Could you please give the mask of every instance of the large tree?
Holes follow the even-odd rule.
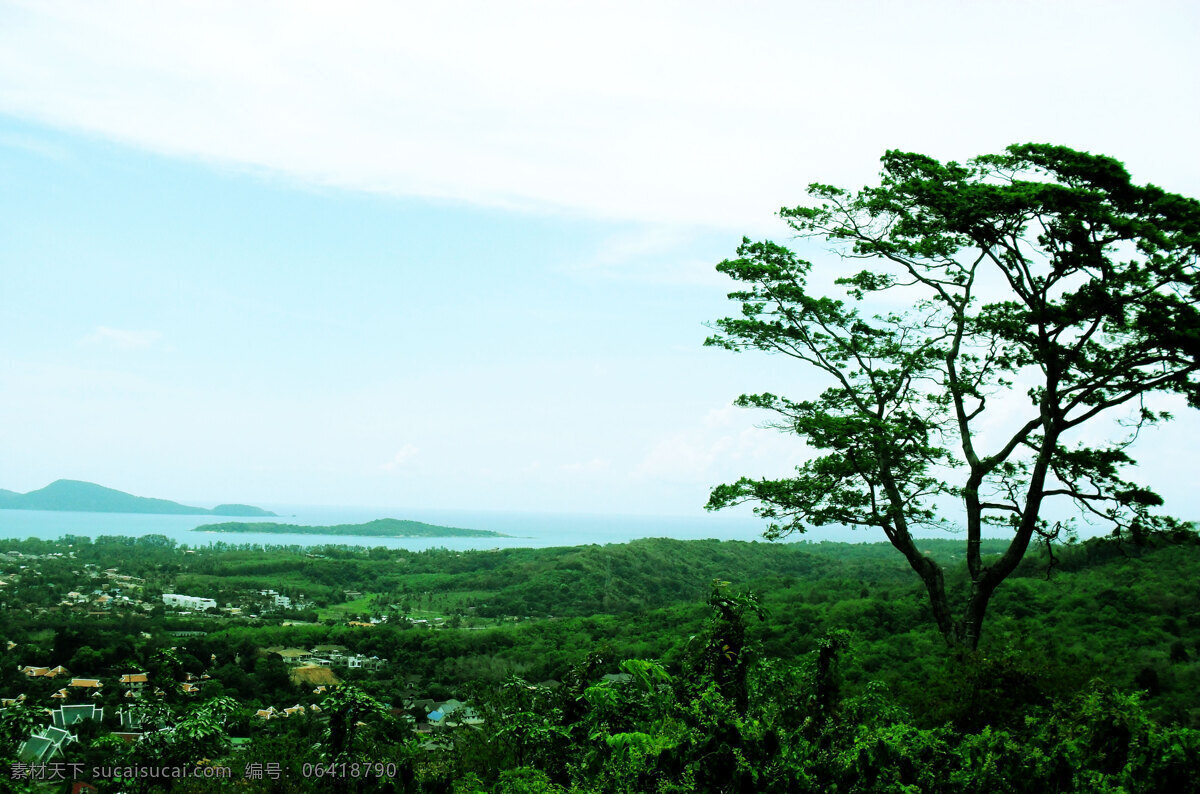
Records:
[[[960,164],[892,150],[884,156],[880,185],[853,192],[818,183],[809,187],[810,205],[780,211],[797,236],[827,241],[840,253],[840,296],[814,295],[807,283],[813,265],[777,243],[743,241],[736,258],[717,267],[742,285],[728,297],[741,303],[741,315],[719,320],[707,345],[781,353],[825,379],[828,389],[800,401],[770,394],[742,395],[736,404],[767,409],[780,416],[774,426],[802,437],[816,454],[787,479],[744,479],[713,489],[709,509],[753,501],[772,538],[826,524],[879,528],[924,581],[938,627],[950,646],[976,648],[989,598],[1032,546],[1073,528],[1051,502],[1071,499],[1087,517],[1136,536],[1179,526],[1149,511],[1163,502],[1153,491],[1125,480],[1132,442],[1141,428],[1170,418],[1158,394],[1173,393],[1200,407],[1197,354],[1200,349],[1200,202],[1150,186],[1135,185],[1121,162],[1058,146],[1027,144]],[[968,580],[963,592],[948,593],[942,566],[919,551],[913,532],[949,521],[965,527]],[[1006,526],[1012,540],[999,557],[984,558],[979,544],[986,525]]]

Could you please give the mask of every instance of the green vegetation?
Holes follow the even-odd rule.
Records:
[[[717,266],[742,287],[728,296],[741,306],[737,316],[720,320],[707,344],[735,351],[750,349],[785,355],[829,384],[818,396],[796,400],[771,394],[743,395],[736,404],[776,412],[779,430],[797,434],[818,454],[785,479],[744,479],[712,490],[709,509],[753,501],[775,537],[830,523],[878,528],[923,580],[939,631],[950,648],[976,649],[985,615],[998,586],[1016,571],[1031,545],[1070,536],[1073,523],[1047,520],[1044,507],[1053,500],[1073,502],[1080,512],[1133,535],[1176,530],[1179,522],[1149,512],[1163,501],[1150,489],[1125,479],[1130,445],[1141,429],[1171,417],[1147,400],[1157,394],[1177,394],[1199,407],[1200,201],[1135,184],[1118,161],[1057,146],[1026,144],[960,164],[897,151],[885,153],[880,185],[855,192],[820,184],[809,187],[814,204],[780,212],[797,236],[832,243],[865,269],[838,279],[843,296],[814,295],[806,282],[813,265],[776,243],[743,241],[736,258]],[[944,522],[935,505],[957,500],[966,529],[964,556],[969,574],[958,594],[948,590],[945,569],[921,553],[912,530]],[[1009,528],[1012,540],[1001,555],[985,560],[978,544],[988,524]],[[1024,408],[1003,396],[1015,388],[1029,396]]]
[[[247,790],[325,791],[333,784],[304,775],[304,764],[365,761],[394,764],[387,783],[400,791],[861,791],[1195,791],[1191,770],[1200,759],[1200,538],[1180,532],[1174,540],[1107,538],[1062,545],[1026,559],[993,602],[991,628],[977,652],[946,656],[919,581],[889,544],[690,542],[654,539],[619,545],[467,552],[242,546],[176,547],[165,537],[9,541],[0,562],[7,650],[0,651],[0,697],[21,694],[40,711],[63,682],[23,676],[24,665],[56,666],[103,679],[104,724],[80,729],[64,760],[91,763],[223,762],[241,779],[248,764],[280,763],[281,779],[246,779]],[[164,692],[147,724],[168,729],[134,745],[110,741],[125,700],[116,676],[144,671]],[[338,648],[387,660],[377,670],[290,668],[268,648]],[[920,540],[921,549],[946,569],[949,586],[970,578],[957,541]],[[162,591],[214,597],[222,609],[184,614],[162,607]],[[472,722],[432,721],[422,702],[465,703]],[[32,709],[22,706],[0,716],[0,737],[21,735]],[[298,717],[263,720],[256,710],[304,706]],[[292,597],[292,607],[273,607],[263,590]],[[349,790],[378,790],[378,780],[343,781]],[[72,602],[97,590],[119,603]],[[200,697],[181,691],[189,675],[203,683]],[[1005,541],[984,541],[984,555],[1003,553]],[[102,790],[155,790],[132,788],[97,779]],[[346,683],[321,692],[313,681]]]
[[[833,385],[813,400],[743,395],[738,404],[774,410],[821,455],[784,480],[743,480],[713,490],[710,508],[754,500],[776,537],[828,522],[880,528],[887,544],[757,543],[649,539],[621,545],[471,551],[214,543],[190,548],[161,535],[11,541],[1,554],[0,750],[12,765],[0,789],[47,791],[24,764],[53,750],[47,717],[70,728],[48,760],[73,764],[102,792],[212,791],[601,792],[835,792],[885,794],[1200,791],[1200,535],[1182,523],[1150,515],[1159,497],[1123,478],[1127,443],[1069,447],[1063,437],[1112,409],[1135,406],[1131,432],[1169,417],[1142,404],[1154,392],[1176,392],[1200,404],[1196,351],[1200,203],[1133,184],[1119,162],[1058,147],[1026,145],[960,165],[893,151],[885,155],[883,183],[856,194],[813,185],[822,205],[783,212],[798,234],[846,243],[873,267],[840,281],[855,302],[890,290],[916,313],[868,317],[855,305],[807,293],[808,264],[774,243],[746,243],[720,269],[742,282],[740,317],[719,321],[711,345],[785,353],[826,374]],[[404,535],[493,534],[383,519],[362,526],[212,525],[205,531]],[[1022,384],[1033,405],[998,446],[983,450],[978,432],[992,394]],[[1113,535],[1079,542],[1069,523],[1048,524],[1041,505],[1062,496],[1112,524]],[[916,538],[914,527],[938,523],[934,500],[959,498],[967,515],[966,541]],[[221,784],[195,775],[166,783],[118,770],[151,766],[233,770]],[[44,491],[94,494],[98,486],[57,483]],[[984,524],[1005,526],[1012,537],[985,539]],[[0,491],[0,506],[24,497]]]
[[[322,621],[331,620],[348,620],[356,616],[371,614],[373,607],[378,601],[379,595],[369,595],[332,605],[317,610],[317,618]]]
[[[237,504],[223,504],[211,509],[188,506],[167,500],[134,496],[124,492],[87,482],[70,480],[58,480],[43,488],[23,494],[0,489],[0,509],[129,513],[274,517],[274,513],[253,506]]]
[[[300,534],[338,535],[360,537],[507,537],[494,531],[449,527],[408,520],[385,518],[359,524],[345,524],[325,526],[310,526],[263,522],[259,523],[232,522],[204,525],[191,530],[198,532]]]

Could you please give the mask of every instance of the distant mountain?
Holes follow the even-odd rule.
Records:
[[[162,499],[140,497],[87,482],[71,480],[58,480],[43,488],[23,494],[0,489],[0,509],[126,513],[275,517],[275,513],[248,505],[224,504],[211,509],[188,506]]]
[[[349,525],[313,526],[272,523],[252,523],[232,522],[199,526],[192,531],[201,532],[303,534],[336,535],[362,537],[397,537],[401,538],[424,537],[508,537],[493,531],[439,526],[416,521],[385,518],[361,524]]]

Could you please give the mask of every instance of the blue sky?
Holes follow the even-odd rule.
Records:
[[[1144,181],[1200,196],[1200,168],[1194,155],[1199,69],[1191,38],[1200,21],[1192,4],[873,3],[615,4],[592,16],[556,3],[469,4],[459,11],[379,4],[0,2],[0,487],[25,491],[65,476],[197,504],[232,501],[620,513],[697,514],[712,485],[742,475],[781,475],[804,453],[798,442],[754,426],[767,418],[728,406],[740,392],[768,390],[799,395],[816,388],[805,373],[778,361],[703,349],[704,323],[731,311],[715,266],[743,236],[784,236],[772,212],[803,199],[803,185],[818,180],[855,186],[869,181],[886,147],[964,158],[1023,140],[1044,140],[1117,155]],[[1145,440],[1146,476],[1187,511],[1197,507],[1173,457],[1198,426],[1191,418]]]
[[[4,259],[7,263],[0,325],[7,350],[5,486],[23,490],[60,476],[88,479],[131,490],[194,499],[603,511],[632,486],[648,492],[625,511],[653,511],[659,504],[648,481],[681,479],[669,450],[657,448],[698,421],[758,433],[727,407],[748,364],[701,347],[707,321],[725,312],[724,286],[710,270],[740,239],[728,229],[679,232],[622,221],[598,221],[300,185],[266,175],[159,156],[111,142],[9,118],[0,125],[6,183]],[[639,273],[640,258],[702,263],[704,267],[676,278],[656,260]],[[685,447],[678,455],[703,458],[710,450]]]

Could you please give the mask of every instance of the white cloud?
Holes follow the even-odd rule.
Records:
[[[767,417],[763,413],[728,406],[710,411],[691,426],[657,440],[633,470],[633,478],[714,485],[718,480],[735,479],[741,476],[780,476],[788,474],[800,460],[805,448],[796,437],[755,426],[753,422],[761,422]]]
[[[399,470],[406,466],[408,462],[420,452],[419,448],[410,443],[406,443],[397,451],[392,459],[382,464],[380,468],[385,471],[391,472]]]
[[[810,180],[859,185],[872,177],[883,149],[897,147],[962,158],[1021,140],[1050,140],[1134,160],[1144,178],[1186,192],[1200,182],[1189,133],[1197,127],[1196,54],[1190,35],[1198,22],[1195,4],[1118,3],[1040,4],[926,2],[894,4],[782,3],[731,4],[648,2],[595,5],[542,2],[399,4],[373,0],[333,4],[180,0],[170,3],[27,0],[0,8],[0,110],[165,152],[281,173],[302,181],[391,194],[744,230],[764,227],[778,206],[796,203]],[[1144,108],[1158,108],[1155,125],[1146,125]]]
[[[582,278],[627,281],[651,284],[686,285],[710,287],[726,287],[729,279],[716,272],[712,258],[694,257],[687,253],[687,247],[694,242],[695,236],[686,227],[654,225],[635,231],[612,235],[604,241],[590,260],[566,264],[562,269]]]
[[[104,326],[99,326],[81,340],[86,344],[115,350],[128,351],[146,350],[158,346],[162,339],[162,332],[155,330],[135,330],[117,329]]]

